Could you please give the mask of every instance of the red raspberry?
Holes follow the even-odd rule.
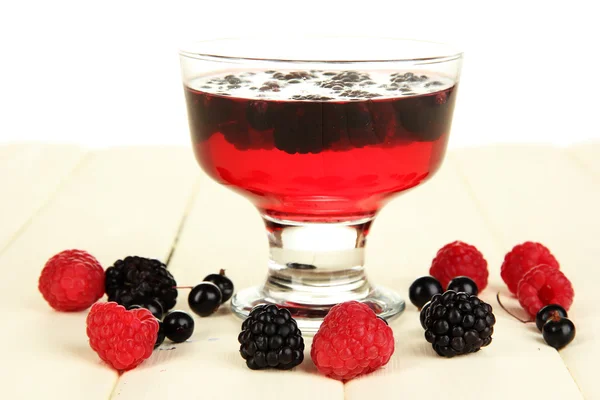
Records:
[[[394,351],[394,341],[392,329],[365,304],[353,301],[335,305],[326,316],[319,330],[314,337],[310,356],[320,372],[332,378],[344,381],[350,380],[356,376],[369,373],[386,364],[389,360]]]
[[[458,241],[443,246],[438,252],[432,263],[429,273],[439,281],[444,289],[446,289],[450,280],[458,276],[466,276],[472,279],[476,284],[479,292],[482,292],[487,285],[488,275],[487,262],[479,251],[474,246]]]
[[[521,305],[532,317],[535,317],[538,311],[544,306],[550,304],[557,304],[562,306],[565,310],[569,310],[574,298],[574,291],[571,283],[565,275],[559,270],[554,267],[546,265],[540,265],[528,271],[523,277],[519,283],[518,288],[518,298]]]
[[[66,250],[57,254],[47,261],[39,278],[38,287],[44,298],[53,308],[59,311],[80,311],[88,308],[104,295],[104,270],[98,261],[87,252],[79,250]]]
[[[522,277],[532,268],[541,264],[545,264],[559,269],[559,264],[555,258],[547,248],[540,243],[532,242],[525,242],[514,247],[510,252],[506,254],[504,261],[501,267],[501,274],[502,278],[512,293],[517,293],[518,285]]]
[[[143,308],[128,310],[114,302],[98,303],[93,305],[87,317],[87,334],[91,348],[106,362],[119,371],[131,370],[151,356],[157,337],[159,326],[158,320],[148,310]]]

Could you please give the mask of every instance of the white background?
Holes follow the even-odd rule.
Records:
[[[343,33],[405,37],[450,42],[466,52],[450,147],[472,146],[502,142],[536,142],[562,145],[600,138],[600,82],[598,14],[593,2],[535,1],[376,1],[261,1],[257,0],[187,1],[53,1],[2,2],[0,10],[0,142],[23,141],[67,142],[93,146],[156,144],[187,144],[189,140],[177,51],[178,46],[186,40],[261,33]]]

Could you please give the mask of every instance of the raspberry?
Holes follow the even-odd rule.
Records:
[[[91,255],[84,251],[78,250],[65,250],[50,258],[46,263],[39,278],[38,287],[44,298],[53,308],[59,311],[80,311],[88,308],[104,295],[104,270],[98,261]]]
[[[546,264],[559,270],[559,264],[555,258],[546,247],[539,243],[533,242],[525,242],[514,247],[510,252],[506,254],[504,261],[501,267],[501,274],[502,278],[512,293],[516,294],[519,282],[524,275],[532,268],[541,264]]]
[[[386,364],[389,360],[394,351],[394,339],[392,330],[385,321],[377,317],[373,311],[365,304],[352,301],[334,306],[326,316],[319,330],[314,337],[311,352],[311,357],[319,371],[325,375],[338,380],[347,381],[357,376],[369,373]]]
[[[146,359],[150,357],[157,341],[159,326],[158,320],[153,316],[151,312],[143,308],[128,310],[114,302],[95,303],[87,317],[87,334],[91,348],[106,362],[119,371],[123,371],[133,369]]]
[[[573,301],[574,295],[574,291],[571,283],[565,275],[559,270],[554,267],[546,265],[539,265],[526,273],[518,284],[518,298],[521,305],[532,317],[535,317],[539,310],[544,306],[550,304],[558,304],[568,311]]]
[[[487,285],[488,275],[487,262],[479,251],[473,246],[460,241],[456,241],[446,245],[439,250],[431,265],[430,274],[440,281],[443,288],[446,289],[450,281],[457,276],[466,276],[472,279],[481,293]]]

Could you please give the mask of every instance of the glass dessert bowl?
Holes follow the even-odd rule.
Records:
[[[247,316],[255,305],[269,303],[288,308],[303,331],[314,332],[331,307],[341,302],[355,300],[367,303],[381,318],[390,319],[403,311],[405,303],[394,291],[372,284],[364,271],[364,249],[370,227],[379,210],[396,195],[416,186],[433,176],[442,163],[448,142],[463,56],[449,47],[438,43],[396,39],[315,37],[309,38],[227,39],[192,43],[180,52],[180,58],[190,130],[195,155],[200,166],[211,178],[241,194],[252,202],[261,214],[265,223],[270,250],[267,281],[259,286],[241,290],[232,298],[232,310],[241,317]]]

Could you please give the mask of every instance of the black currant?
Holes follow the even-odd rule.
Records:
[[[536,325],[539,330],[542,331],[544,324],[556,313],[563,318],[567,318],[568,316],[567,312],[562,306],[555,304],[550,304],[541,308],[536,315]]]
[[[575,326],[572,321],[567,318],[561,318],[558,314],[554,314],[544,325],[542,331],[543,337],[546,343],[552,347],[558,350],[566,346],[574,339],[576,332]]]
[[[436,294],[442,293],[442,287],[438,280],[433,277],[429,276],[423,276],[414,281],[411,285],[409,289],[409,296],[410,300],[416,307],[420,309],[429,301],[430,301],[432,296]]]
[[[162,319],[164,313],[162,303],[157,299],[148,299],[150,300],[139,302],[139,306],[148,310],[158,319]]]
[[[183,311],[171,311],[164,317],[162,325],[165,336],[175,343],[180,343],[185,341],[191,337],[193,333],[195,324],[193,318],[187,313]]]
[[[478,295],[478,290],[477,286],[473,280],[466,276],[458,276],[451,280],[448,285],[447,290],[451,290],[457,292],[463,292],[474,296]]]
[[[225,270],[221,268],[219,274],[211,274],[205,277],[203,281],[211,282],[217,285],[221,291],[222,296],[221,303],[222,304],[228,301],[232,296],[234,292],[234,286],[232,282],[229,278],[225,276]]]
[[[194,287],[191,291],[188,297],[188,303],[193,312],[202,317],[206,317],[214,313],[220,305],[222,301],[222,294],[218,286],[211,282],[202,282]]]
[[[157,339],[154,346],[155,349],[159,347],[164,341],[165,337],[165,331],[164,333],[163,323],[160,321],[158,321],[159,325],[159,331],[158,329]]]

